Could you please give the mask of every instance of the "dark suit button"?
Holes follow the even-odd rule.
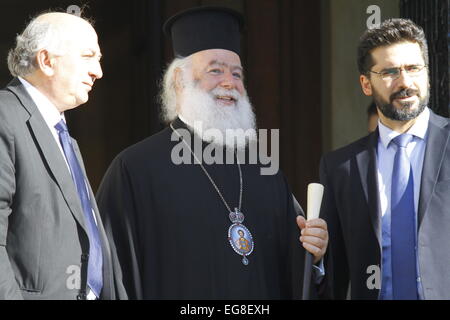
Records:
[[[89,258],[89,254],[87,253],[83,253],[81,256],[82,261],[87,261]]]

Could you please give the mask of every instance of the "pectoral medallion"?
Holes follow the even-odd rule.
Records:
[[[245,218],[244,214],[236,207],[234,212],[230,212],[229,217],[232,223],[228,231],[228,239],[232,247],[235,252],[243,257],[242,262],[244,265],[248,265],[249,261],[247,257],[252,253],[254,246],[253,240],[252,236],[250,232],[242,223]]]

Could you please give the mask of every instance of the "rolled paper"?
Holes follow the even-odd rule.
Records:
[[[312,183],[308,185],[307,196],[307,220],[317,219],[319,216],[321,205],[323,195],[324,191],[324,186],[318,183]]]

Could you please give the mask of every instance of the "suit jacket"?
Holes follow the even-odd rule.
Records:
[[[379,134],[377,129],[375,132],[347,146],[326,155],[322,158],[320,169],[321,180],[325,187],[324,199],[320,216],[328,222],[330,236],[330,246],[327,258],[332,260],[332,271],[329,278],[331,290],[335,298],[344,299],[347,295],[347,289],[350,280],[351,299],[378,299],[381,280],[381,217],[377,175],[377,149]],[[418,252],[419,270],[425,299],[450,299],[450,251],[447,246],[450,241],[450,121],[431,112],[422,175],[418,211]]]
[[[80,201],[73,181],[64,159],[49,129],[37,107],[19,80],[15,78],[6,88],[0,91],[0,299],[86,299],[87,268],[89,256],[89,243],[86,225]],[[97,222],[103,249],[103,282],[102,299],[115,299],[116,291],[123,297],[121,282],[113,279],[113,273],[120,271],[117,261],[112,262],[112,255],[92,191],[88,185],[91,200]],[[76,143],[73,139],[74,147],[83,170],[83,162]]]

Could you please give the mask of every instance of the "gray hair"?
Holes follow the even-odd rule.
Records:
[[[165,123],[169,123],[173,121],[177,116],[177,101],[175,85],[175,70],[178,68],[182,70],[184,76],[182,80],[183,82],[188,80],[191,70],[191,57],[177,57],[170,63],[165,72],[162,80],[161,87],[160,101],[161,105],[161,118]]]
[[[28,25],[22,33],[16,37],[16,48],[9,50],[7,61],[10,74],[16,77],[19,76],[23,77],[35,71],[37,67],[36,56],[40,50],[45,49],[55,55],[63,55],[62,48],[62,42],[64,38],[60,31],[53,24],[46,21],[39,21],[36,16]]]

